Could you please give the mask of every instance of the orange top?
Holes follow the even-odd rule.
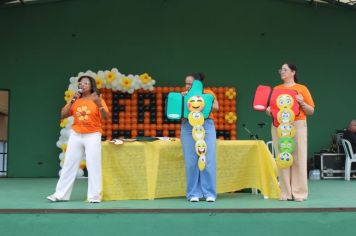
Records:
[[[293,86],[287,87],[282,84],[274,87],[274,89],[285,89],[296,90],[297,92],[303,96],[305,104],[310,105],[310,106],[315,107],[313,99],[307,87],[303,85],[299,84],[294,84]],[[306,120],[306,116],[305,112],[302,107],[301,107],[299,115],[295,117],[295,120]]]
[[[75,132],[80,133],[87,133],[102,132],[101,123],[101,117],[99,107],[95,104],[93,100],[89,98],[90,99],[78,98],[70,108],[70,113],[74,118],[74,122],[72,128]],[[104,109],[108,112],[107,106],[104,100],[100,98]]]
[[[213,91],[209,89],[205,89],[204,88],[203,93],[210,94],[214,96],[214,100],[217,100],[215,93]],[[214,120],[214,116],[212,110],[209,116],[210,119]]]

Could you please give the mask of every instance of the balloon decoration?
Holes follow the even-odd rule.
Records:
[[[91,71],[81,72],[76,76],[69,78],[70,84],[64,94],[65,101],[69,101],[78,89],[78,78],[84,75],[88,75],[93,77],[99,90],[109,109],[109,119],[102,121],[102,140],[111,140],[121,138],[135,138],[139,136],[158,137],[180,137],[180,120],[170,120],[165,116],[166,110],[166,101],[169,92],[175,92],[179,93],[185,91],[185,87],[154,87],[156,82],[150,75],[146,73],[139,75],[125,75],[121,73],[115,68],[110,70],[94,72]],[[236,124],[237,117],[236,112],[236,98],[237,94],[235,88],[229,87],[211,87],[210,89],[215,93],[219,102],[219,113],[214,113],[217,138],[222,139],[237,139]],[[70,117],[61,121],[61,130],[59,139],[56,146],[62,150],[59,156],[62,165],[65,159],[65,150],[61,146],[67,143],[71,126],[74,118]],[[85,158],[83,157],[78,173],[82,173],[85,166]],[[203,133],[198,127],[196,131],[197,137],[201,137]]]

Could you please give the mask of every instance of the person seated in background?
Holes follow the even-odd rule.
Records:
[[[343,138],[347,140],[351,143],[352,147],[354,153],[356,153],[356,120],[351,120],[353,121],[350,121],[348,128],[344,133]]]

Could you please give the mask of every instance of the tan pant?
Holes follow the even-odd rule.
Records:
[[[296,146],[295,150],[292,154],[294,158],[293,164],[290,168],[282,169],[278,169],[279,175],[279,180],[281,192],[281,199],[293,199],[291,198],[307,199],[308,195],[307,170],[307,125],[306,120],[299,120],[294,122],[295,130],[296,128],[296,134],[294,138],[296,142]],[[278,155],[278,143],[277,128],[272,125],[271,131],[274,148],[276,156]]]

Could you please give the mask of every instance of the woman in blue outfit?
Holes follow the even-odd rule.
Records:
[[[185,161],[186,179],[186,197],[191,202],[199,202],[199,199],[203,198],[208,202],[214,202],[217,196],[216,191],[216,133],[212,112],[208,119],[205,120],[203,126],[205,130],[205,140],[207,147],[205,170],[200,171],[198,167],[198,156],[195,150],[195,142],[192,136],[192,127],[187,119],[183,119],[181,129],[181,140],[183,149],[183,153]],[[204,75],[200,73],[195,73],[187,76],[185,80],[185,86],[188,91],[190,89],[194,80],[204,81]],[[204,93],[208,93],[214,95],[214,101],[212,111],[213,112],[217,112],[219,108],[218,102],[212,90],[204,89]],[[186,95],[187,91],[181,94]]]

